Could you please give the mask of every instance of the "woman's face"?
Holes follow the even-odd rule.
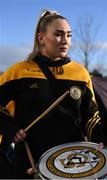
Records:
[[[66,20],[62,19],[56,19],[58,20],[53,20],[52,23],[50,23],[47,27],[47,29],[45,33],[39,33],[38,36],[39,43],[41,44],[42,50],[42,54],[50,58],[52,58],[56,60],[62,57],[65,57],[71,44],[71,30],[70,26]]]

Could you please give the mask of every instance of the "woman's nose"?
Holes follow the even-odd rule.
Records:
[[[67,37],[65,36],[63,36],[62,41],[63,44],[67,44]]]

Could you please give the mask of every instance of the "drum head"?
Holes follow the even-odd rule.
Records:
[[[39,161],[38,165],[38,169],[40,176],[40,177],[48,179],[48,178],[51,179],[99,179],[97,178],[105,179],[106,176],[107,178],[107,150],[103,148],[104,149],[99,149],[99,148],[98,144],[94,143],[86,142],[75,142],[77,143],[72,143],[64,144],[57,146],[49,150],[45,153],[42,156]]]

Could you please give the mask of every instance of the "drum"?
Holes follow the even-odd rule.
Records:
[[[107,180],[107,149],[104,148],[102,149],[99,148],[98,144],[94,143],[86,142],[76,142],[74,143],[70,143],[59,145],[49,150],[43,154],[39,160],[38,165],[38,169],[39,177],[42,179],[105,179]]]

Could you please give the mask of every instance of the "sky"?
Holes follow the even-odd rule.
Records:
[[[41,13],[44,9],[51,9],[57,11],[62,15],[66,17],[70,23],[72,27],[72,29],[75,29],[76,25],[78,19],[83,19],[87,17],[92,17],[95,26],[99,25],[99,32],[98,32],[96,41],[101,44],[105,52],[107,52],[107,0],[0,0],[0,71],[5,71],[8,67],[17,62],[21,60],[25,59],[32,50],[33,46],[34,35],[36,26],[36,24]],[[107,55],[106,58],[104,62],[103,61],[105,68],[104,73],[107,74]],[[90,68],[94,68],[96,64],[96,60],[94,63],[94,60]],[[74,58],[78,61],[79,57],[78,56]],[[72,52],[72,47],[71,50]]]

